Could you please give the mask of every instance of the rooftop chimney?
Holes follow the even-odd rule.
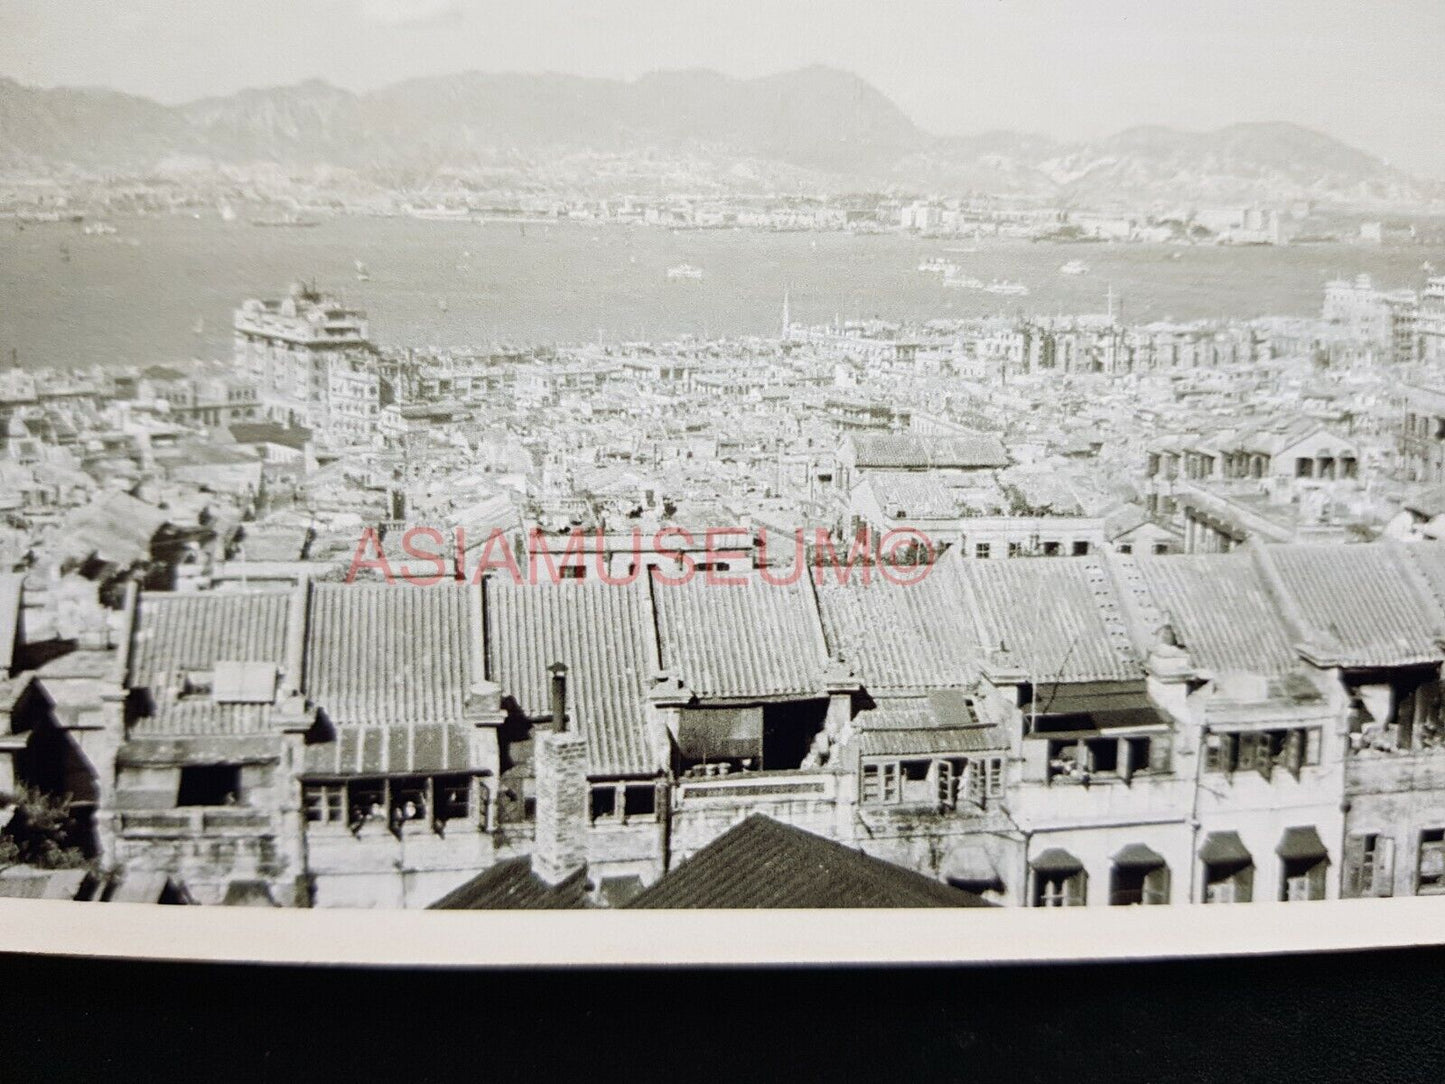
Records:
[[[567,729],[567,666],[560,662],[555,662],[548,669],[551,679],[551,690],[550,695],[553,733],[565,733]]]
[[[586,867],[589,792],[586,771],[586,742],[580,733],[552,732],[538,736],[535,760],[536,784],[536,826],[532,865],[533,874],[549,885],[559,885]]]

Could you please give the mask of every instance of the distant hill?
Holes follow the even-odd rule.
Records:
[[[338,168],[378,177],[419,171],[484,172],[503,162],[514,174],[542,173],[559,157],[593,154],[630,156],[659,171],[686,160],[693,169],[740,172],[762,184],[781,175],[832,189],[844,183],[922,192],[1014,192],[1078,202],[1310,198],[1326,202],[1417,203],[1439,195],[1439,186],[1421,183],[1368,154],[1320,133],[1290,124],[1241,124],[1201,134],[1157,127],[1131,129],[1105,139],[1072,144],[1008,131],[965,137],[931,137],[867,81],[836,69],[815,67],[746,81],[703,70],[660,72],[629,82],[551,74],[468,73],[412,80],[360,95],[318,81],[242,92],[174,107],[103,89],[35,89],[0,78],[0,170],[140,174],[178,160],[196,167]]]

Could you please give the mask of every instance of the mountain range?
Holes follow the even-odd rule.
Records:
[[[169,106],[112,90],[84,88],[35,89],[0,77],[0,172],[142,175],[171,168],[234,170],[262,166],[287,170],[339,169],[372,179],[445,173],[464,177],[504,169],[512,176],[544,176],[556,161],[599,156],[631,158],[633,171],[676,174],[679,161],[695,172],[741,173],[762,183],[782,177],[832,190],[849,186],[950,194],[981,192],[1034,196],[1068,202],[1303,199],[1346,204],[1418,204],[1440,196],[1440,188],[1317,131],[1286,123],[1239,124],[1204,133],[1140,126],[1103,139],[1075,142],[1004,131],[969,137],[940,137],[925,132],[881,92],[857,76],[823,66],[743,80],[704,70],[658,72],[630,82],[552,74],[467,73],[410,80],[359,95],[317,80]]]

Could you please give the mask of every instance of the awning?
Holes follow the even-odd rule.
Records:
[[[1252,863],[1252,856],[1243,844],[1237,832],[1231,831],[1220,831],[1207,835],[1198,853],[1201,860],[1205,863],[1224,866],[1233,865],[1244,865]]]
[[[1314,826],[1287,828],[1276,852],[1279,857],[1286,860],[1324,859],[1328,857],[1328,853]]]
[[[1143,681],[1102,682],[1042,683],[1035,687],[1033,694],[1040,714],[1060,715],[1105,713],[1121,711],[1134,711],[1152,708]]]
[[[987,752],[998,752],[1008,749],[1007,737],[998,726],[973,727],[919,730],[864,730],[858,736],[858,747],[862,756],[914,756],[954,754],[959,755]]]
[[[1045,850],[1030,860],[1030,867],[1039,872],[1069,874],[1081,872],[1084,868],[1082,863],[1070,853],[1060,848],[1051,848]]]
[[[1130,844],[1117,853],[1113,859],[1115,866],[1122,868],[1147,869],[1159,868],[1166,865],[1165,859],[1146,845],[1140,844]]]
[[[741,708],[696,708],[683,710],[679,723],[678,743],[683,756],[696,760],[711,760],[760,757],[762,744],[762,709],[758,707]]]
[[[334,740],[306,745],[304,774],[309,777],[322,777],[462,773],[482,768],[490,758],[486,743],[496,741],[493,728],[477,728],[464,723],[447,723],[418,723],[410,725],[349,725],[337,727]],[[480,743],[480,755],[474,763],[472,754],[474,741]]]

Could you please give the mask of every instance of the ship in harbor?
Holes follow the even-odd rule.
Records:
[[[1062,274],[1074,276],[1083,275],[1089,273],[1089,266],[1080,260],[1071,260],[1060,266],[1059,271]]]
[[[319,226],[319,220],[302,218],[292,215],[288,215],[278,218],[251,219],[251,224],[258,227],[281,228],[306,228]]]
[[[686,263],[667,268],[666,276],[670,280],[701,280],[704,276],[703,270],[699,267]]]

